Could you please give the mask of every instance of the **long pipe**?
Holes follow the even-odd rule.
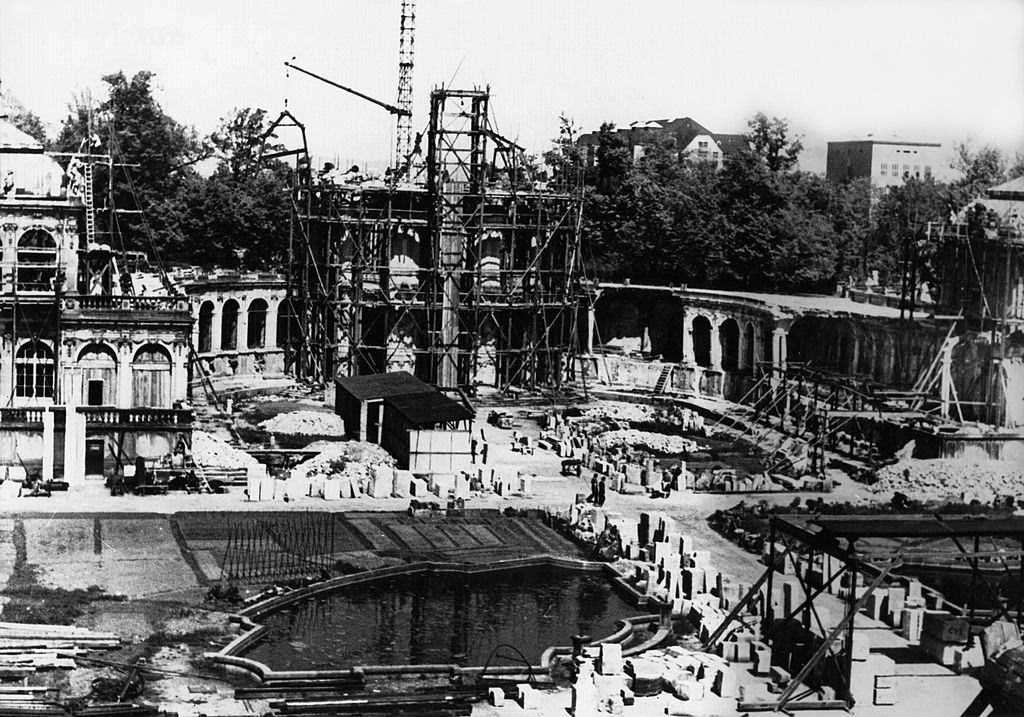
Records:
[[[411,112],[376,99],[351,88],[340,84],[286,61],[285,66],[289,67],[323,82],[357,96],[379,106],[398,116],[411,116]]]

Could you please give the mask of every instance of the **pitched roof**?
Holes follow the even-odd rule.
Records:
[[[716,134],[712,135],[722,151],[723,155],[734,155],[750,148],[745,136],[741,134]]]
[[[474,415],[463,405],[434,389],[430,393],[419,393],[388,396],[384,399],[385,411],[398,413],[410,424],[417,427],[424,427],[436,424],[468,420]]]
[[[990,188],[986,191],[986,195],[992,199],[1024,200],[1024,175],[999,185]]]
[[[370,400],[402,395],[411,395],[429,393],[436,393],[436,389],[405,371],[380,374],[372,374],[350,377],[339,377],[335,380],[337,386],[358,400]]]
[[[5,118],[0,117],[0,151],[8,151],[29,152],[38,153],[43,151],[42,145],[35,139],[15,126]]]

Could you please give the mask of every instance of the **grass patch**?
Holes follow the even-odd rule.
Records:
[[[6,589],[5,594],[10,600],[3,608],[2,619],[9,622],[63,625],[70,625],[87,612],[96,601],[124,601],[122,596],[107,595],[101,588],[94,586],[84,589],[67,590],[59,588],[48,588],[37,585],[25,585]]]

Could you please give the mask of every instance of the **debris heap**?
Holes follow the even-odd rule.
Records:
[[[876,474],[877,481],[871,488],[877,494],[902,493],[911,499],[925,502],[953,498],[969,501],[975,499],[987,503],[1004,496],[1024,497],[1024,466],[1020,462],[956,458],[941,459],[905,459],[879,469]]]
[[[244,451],[234,447],[212,434],[196,429],[193,433],[192,448],[193,458],[198,465],[210,468],[236,469],[243,468],[259,472],[262,467],[257,460]]]
[[[269,433],[302,436],[315,436],[319,437],[328,436],[340,438],[344,436],[344,424],[341,418],[335,414],[320,411],[300,410],[275,416],[261,422],[258,426]]]

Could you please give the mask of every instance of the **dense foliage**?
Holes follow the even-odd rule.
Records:
[[[106,76],[107,98],[97,105],[88,97],[75,98],[52,146],[55,151],[109,153],[113,158],[113,178],[99,165],[93,182],[98,194],[110,194],[99,203],[105,206],[110,197],[117,210],[112,228],[101,213],[100,239],[118,249],[143,250],[165,262],[182,262],[210,266],[262,268],[280,266],[286,258],[290,207],[287,191],[290,179],[288,166],[278,161],[259,163],[260,149],[268,123],[264,109],[235,109],[224,117],[218,130],[204,139],[168,115],[153,96],[153,73],[141,71],[129,79],[122,72]]]
[[[862,279],[877,270],[882,281],[895,281],[901,249],[907,237],[918,237],[928,221],[941,220],[992,184],[1024,174],[1024,154],[1009,162],[995,149],[957,146],[957,166],[964,178],[952,185],[913,180],[884,194],[874,193],[866,180],[838,186],[798,168],[802,138],[792,135],[785,121],[759,114],[750,119],[746,150],[728,160],[721,169],[663,146],[648,147],[639,162],[611,124],[601,127],[595,167],[585,167],[572,122],[566,119],[546,161],[583,179],[586,190],[583,223],[587,269],[589,277],[754,290],[831,291],[836,282]],[[10,120],[57,152],[90,151],[113,156],[112,178],[98,165],[94,183],[100,208],[112,201],[117,210],[113,227],[100,216],[99,239],[118,249],[140,250],[169,262],[231,267],[280,268],[286,260],[290,219],[290,170],[282,161],[259,162],[260,150],[269,121],[263,109],[233,109],[213,134],[204,138],[166,113],[154,96],[154,74],[142,70],[130,78],[120,72],[104,77],[105,98],[98,102],[88,95],[74,97],[56,138],[49,140],[38,117],[18,106]]]
[[[867,179],[836,185],[797,167],[802,140],[791,135],[785,121],[758,114],[749,121],[748,149],[728,159],[722,168],[683,154],[669,146],[647,146],[641,159],[634,161],[632,150],[611,124],[603,125],[599,133],[595,167],[585,167],[580,153],[570,151],[571,123],[563,118],[562,131],[547,161],[585,176],[584,231],[590,253],[587,268],[591,278],[771,291],[831,291],[837,282],[862,280],[877,270],[881,281],[898,281],[899,258],[906,237],[918,237],[930,221],[945,220],[951,210],[978,196],[982,190],[1020,172],[1021,157],[1010,171],[998,150],[987,147],[974,154],[967,146],[959,145],[957,167],[965,177],[952,185],[913,179],[885,193],[873,191]]]

